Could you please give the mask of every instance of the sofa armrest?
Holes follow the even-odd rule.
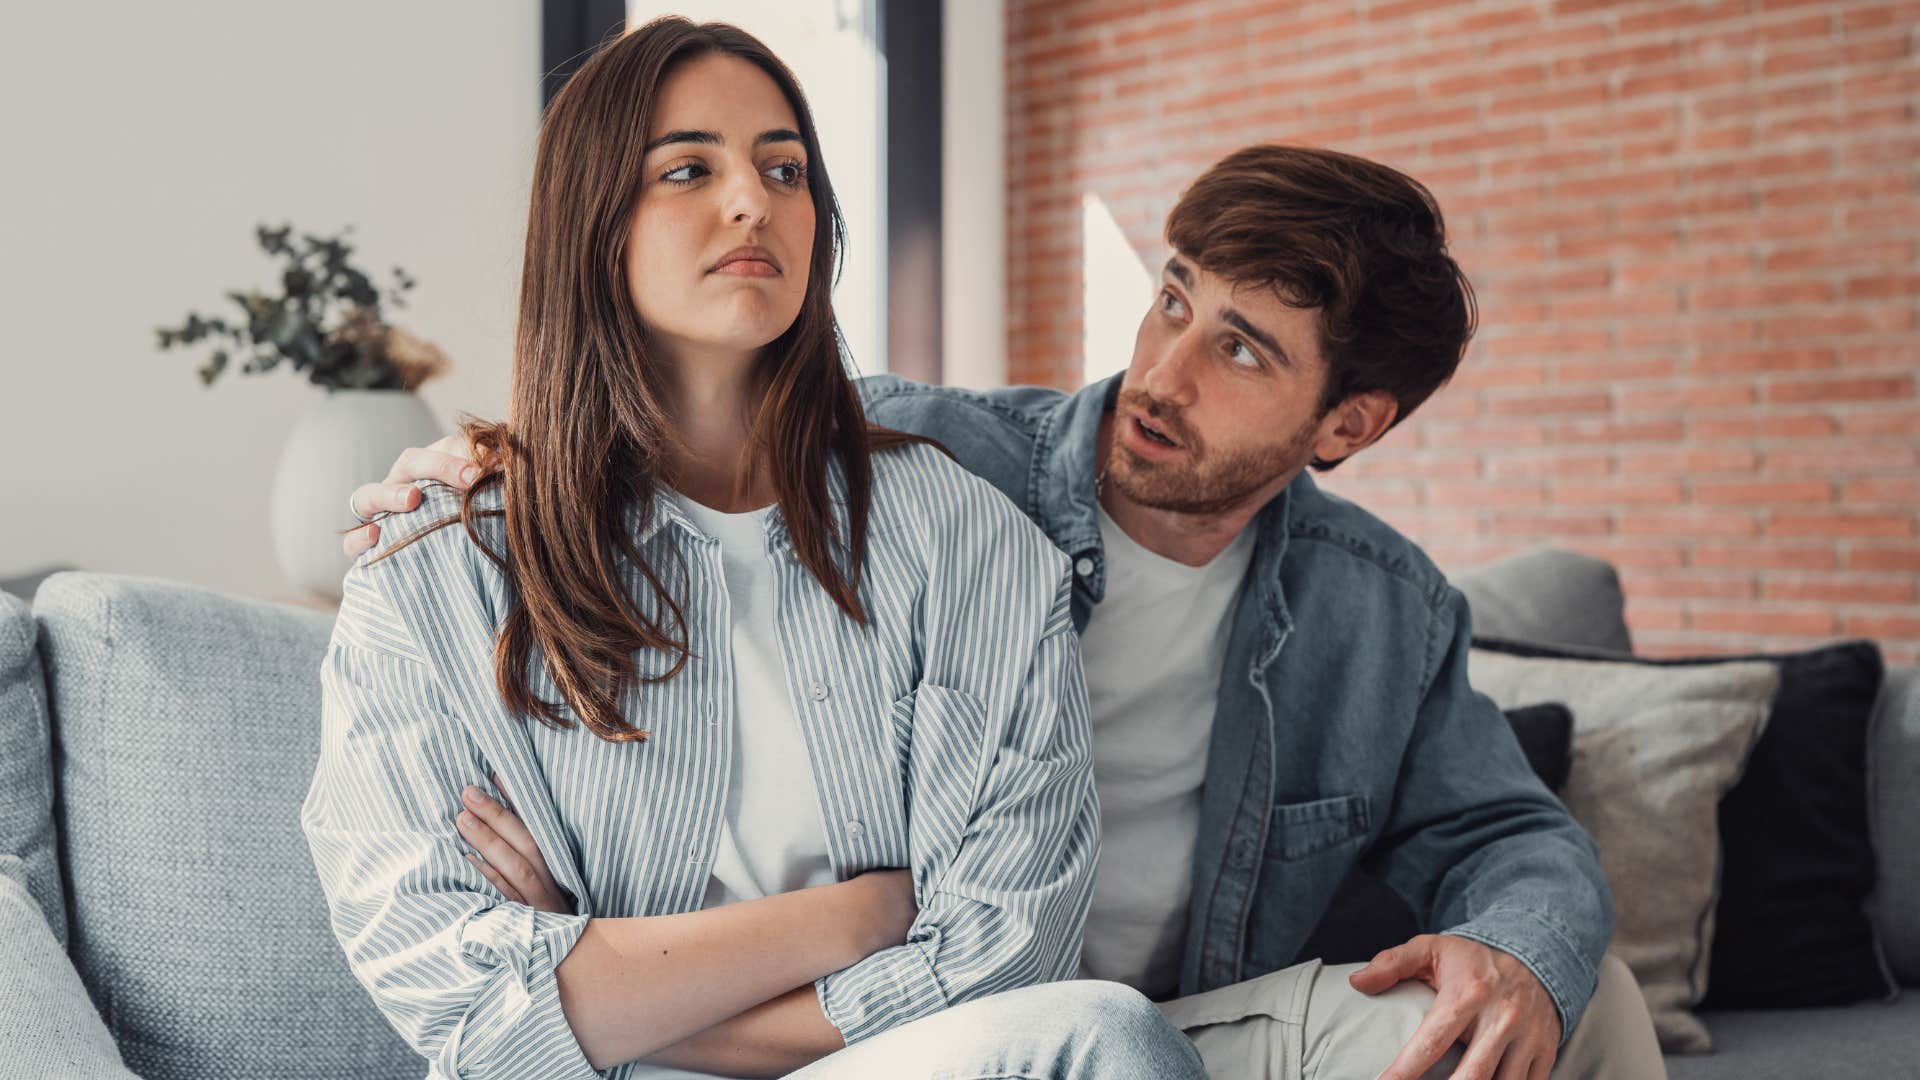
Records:
[[[0,1015],[8,1019],[0,1028],[0,1080],[61,1076],[85,1080],[138,1080],[135,1074],[125,1068],[114,1040],[97,1013],[80,978],[24,884],[25,866],[15,857],[0,857]]]

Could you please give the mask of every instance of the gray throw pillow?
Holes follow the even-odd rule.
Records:
[[[1624,597],[1616,570],[1602,559],[1558,548],[1543,547],[1452,576],[1453,583],[1468,599],[1475,636],[1625,653],[1632,649],[1624,616]]]
[[[41,908],[48,928],[61,948],[67,943],[67,927],[59,870],[56,860],[48,705],[37,645],[36,625],[26,604],[9,593],[0,592],[0,858],[16,858],[24,886]]]
[[[1470,660],[1471,684],[1503,706],[1547,699],[1565,702],[1574,715],[1573,764],[1563,799],[1574,817],[1595,837],[1616,907],[1612,950],[1631,968],[1646,998],[1662,1048],[1667,1052],[1694,1053],[1711,1050],[1711,1035],[1690,1010],[1705,995],[1720,863],[1717,807],[1723,796],[1738,780],[1767,715],[1780,680],[1776,665],[1763,661],[1684,667],[1645,667],[1579,660],[1521,658],[1475,649]]]

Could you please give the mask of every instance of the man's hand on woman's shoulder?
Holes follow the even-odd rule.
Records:
[[[421,493],[412,483],[422,480],[437,480],[463,492],[474,479],[472,452],[464,437],[457,434],[444,437],[424,448],[408,448],[401,453],[383,481],[367,483],[355,489],[350,503],[357,514],[372,517],[385,512],[402,513],[418,508]],[[357,557],[375,545],[379,537],[379,522],[372,521],[343,535],[343,550],[351,557]]]

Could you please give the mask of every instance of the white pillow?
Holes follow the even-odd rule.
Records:
[[[1594,836],[1616,907],[1612,951],[1630,966],[1644,993],[1663,1051],[1698,1054],[1712,1049],[1708,1028],[1690,1011],[1706,992],[1720,865],[1717,804],[1739,779],[1768,714],[1779,682],[1778,666],[1766,661],[1679,666],[1652,666],[1567,659],[1518,657],[1477,649],[1470,656],[1470,682],[1504,708],[1540,701],[1564,702],[1574,717],[1572,767],[1562,798],[1575,818]]]

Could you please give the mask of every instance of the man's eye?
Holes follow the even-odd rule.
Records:
[[[1169,291],[1162,291],[1160,306],[1164,313],[1177,316],[1185,313],[1185,308],[1179,298]]]
[[[1244,341],[1232,340],[1229,346],[1229,356],[1235,363],[1245,367],[1256,368],[1260,367],[1260,361],[1258,356]]]
[[[705,175],[707,171],[704,166],[696,163],[691,163],[671,169],[661,177],[663,181],[680,184],[690,183],[701,176]]]

